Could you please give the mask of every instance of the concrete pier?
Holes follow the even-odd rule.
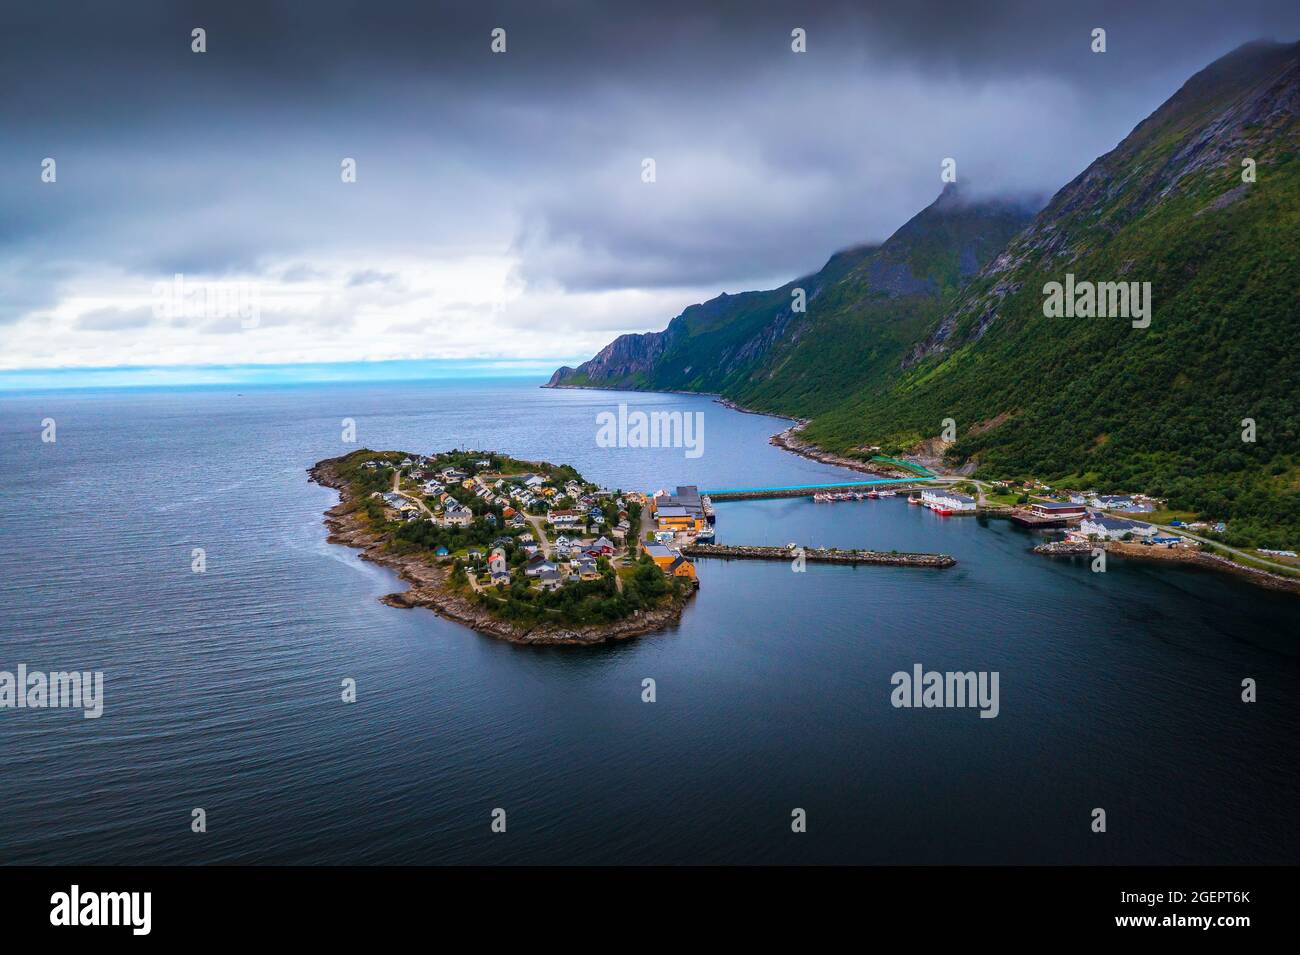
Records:
[[[940,568],[947,568],[955,565],[956,561],[951,556],[938,554],[870,551],[866,550],[842,550],[822,548],[804,548],[803,555],[805,560],[811,562]],[[695,543],[681,547],[682,554],[694,558],[749,559],[792,561],[798,556],[797,551],[784,547],[744,546]]]

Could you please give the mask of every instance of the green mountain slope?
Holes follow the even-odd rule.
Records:
[[[986,475],[1037,475],[1061,483],[1146,491],[1210,516],[1232,518],[1230,538],[1242,544],[1293,546],[1300,537],[1300,302],[1296,275],[1300,274],[1300,140],[1300,45],[1252,44],[1233,52],[1197,75],[1118,146],[1060,191],[1034,221],[964,292],[959,303],[910,353],[899,374],[879,387],[868,387],[813,422],[805,436],[830,449],[846,449],[870,440],[901,449],[940,432],[944,417],[957,421],[958,441],[947,450],[950,461],[975,460]],[[1122,318],[1046,318],[1043,313],[1045,282],[1063,282],[1068,272],[1080,280],[1151,282],[1151,326],[1141,330]],[[1256,161],[1257,182],[1242,182],[1243,158]],[[1242,441],[1245,418],[1256,422],[1256,442]]]
[[[1118,145],[1062,189],[1022,230],[1013,209],[968,205],[949,192],[878,248],[855,250],[833,259],[820,274],[773,291],[721,298],[687,310],[662,333],[622,337],[578,369],[560,369],[551,383],[718,392],[755,409],[812,417],[803,437],[840,454],[877,444],[892,452],[934,448],[946,418],[956,422],[958,440],[944,449],[949,463],[970,465],[989,477],[1039,477],[1059,486],[1145,492],[1169,498],[1170,506],[1228,520],[1231,544],[1294,548],[1300,541],[1300,179],[1300,44],[1258,43],[1242,46],[1200,72]],[[1045,287],[1070,277],[1080,283],[1150,283],[1150,326],[1136,329],[1129,317],[1045,317]],[[808,315],[789,315],[790,288],[809,285]],[[1255,181],[1243,181],[1243,160],[1253,160]],[[1255,441],[1242,441],[1247,421],[1254,421]]]
[[[956,299],[957,292],[1029,219],[1032,211],[1017,202],[970,202],[951,186],[938,199],[879,246],[864,246],[835,254],[820,271],[773,290],[721,296],[685,310],[662,332],[621,336],[581,367],[559,369],[549,384],[563,386],[702,391],[722,394],[758,409],[803,416],[827,410],[854,393],[869,376],[887,373]],[[807,310],[795,311],[795,289],[803,289]]]

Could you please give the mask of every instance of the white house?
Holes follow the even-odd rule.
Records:
[[[963,512],[974,512],[978,505],[974,498],[946,489],[927,489],[922,490],[921,499],[924,504],[934,510],[940,511]]]
[[[558,569],[557,565],[544,559],[540,560],[530,559],[525,568],[525,575],[529,577],[535,577],[540,575],[545,572],[557,573]]]
[[[1107,540],[1119,540],[1129,533],[1134,537],[1154,537],[1158,529],[1151,525],[1125,519],[1104,516],[1094,512],[1085,517],[1079,525],[1079,533],[1089,537],[1094,536]]]
[[[447,525],[454,526],[469,526],[472,522],[473,516],[471,510],[461,505],[456,505],[448,504],[444,510],[444,521]]]

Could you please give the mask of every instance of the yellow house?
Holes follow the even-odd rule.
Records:
[[[655,563],[666,575],[670,576],[696,579],[694,564],[676,551],[661,544],[647,543],[645,549]]]
[[[645,544],[645,550],[660,569],[667,572],[672,563],[679,555],[662,544],[652,543]]]
[[[692,579],[696,579],[696,574],[694,566],[692,562],[683,556],[678,556],[670,565],[667,572],[670,576]]]

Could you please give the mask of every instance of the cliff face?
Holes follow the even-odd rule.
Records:
[[[668,346],[673,330],[671,325],[665,331],[639,334],[625,334],[617,338],[577,369],[565,366],[554,372],[546,387],[557,387],[572,383],[580,375],[588,384],[603,383],[613,384],[632,381],[650,375]]]

